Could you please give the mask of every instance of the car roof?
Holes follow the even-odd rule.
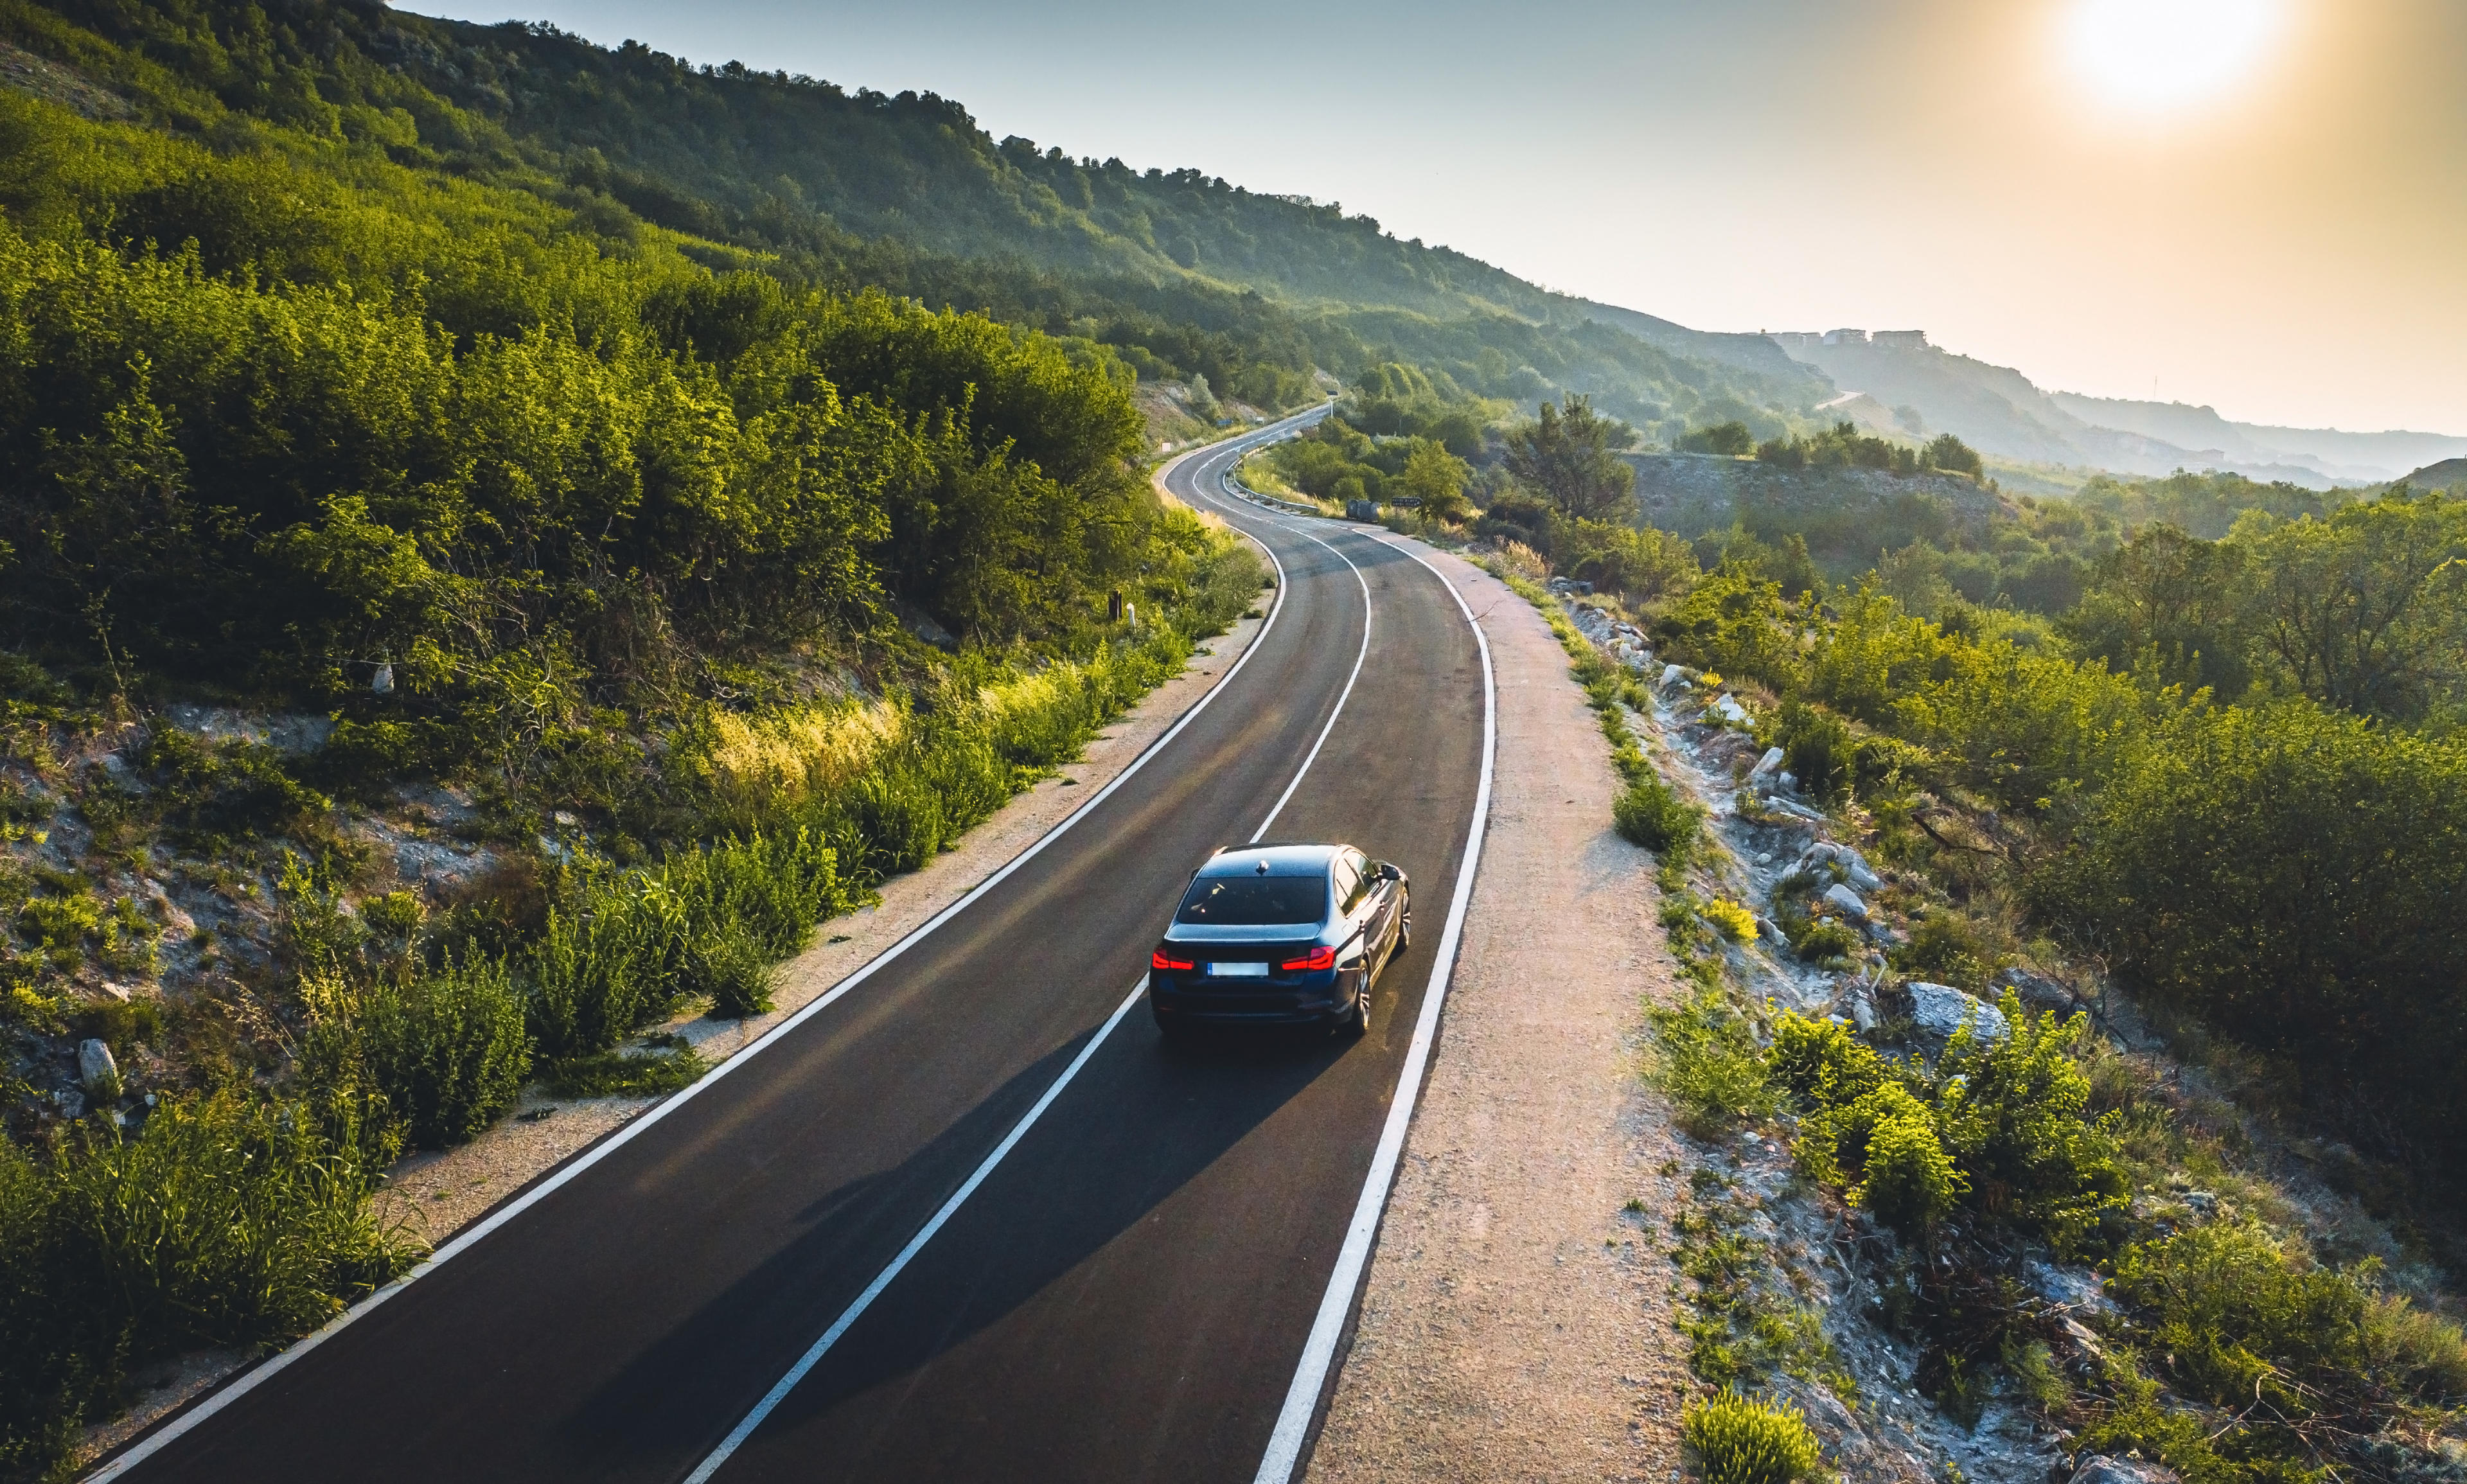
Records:
[[[1264,862],[1269,876],[1304,876],[1324,874],[1337,854],[1351,847],[1334,843],[1272,843],[1219,849],[1197,872],[1204,877],[1259,874],[1259,867]]]

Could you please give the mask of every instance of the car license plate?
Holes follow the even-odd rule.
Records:
[[[1248,977],[1268,977],[1268,965],[1263,961],[1238,961],[1234,962],[1211,962],[1207,965],[1208,972],[1211,977],[1222,978]]]

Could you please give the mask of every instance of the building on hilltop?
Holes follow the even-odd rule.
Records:
[[[1883,330],[1871,332],[1859,328],[1837,328],[1823,332],[1800,331],[1767,331],[1767,337],[1787,350],[1813,349],[1822,346],[1871,345],[1880,348],[1901,349],[1924,349],[1930,347],[1924,330]]]

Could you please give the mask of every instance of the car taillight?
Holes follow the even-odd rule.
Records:
[[[1151,960],[1152,971],[1191,971],[1195,966],[1193,961],[1176,959],[1168,957],[1163,950],[1159,949],[1152,952]]]
[[[1278,966],[1279,972],[1317,972],[1333,968],[1335,950],[1332,946],[1321,946],[1313,949],[1305,956],[1281,962]]]

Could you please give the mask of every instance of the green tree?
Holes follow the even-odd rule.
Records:
[[[1188,380],[1188,402],[1192,415],[1204,421],[1212,423],[1221,416],[1222,410],[1204,372],[1194,371]]]
[[[2467,898],[2467,747],[2290,699],[2265,707],[2189,709],[2151,732],[2094,798],[2071,849],[2033,872],[2029,886],[2037,909],[2103,953],[2146,992],[2268,1053],[2315,1106],[2454,1161],[2467,1143],[2467,1087],[2456,1073],[2467,1047],[2467,924],[2456,905]],[[2386,1114],[2402,1111],[2404,1130],[2393,1135]]]
[[[1677,446],[1683,451],[1746,458],[1754,452],[1755,441],[1752,433],[1744,422],[1733,420],[1696,429],[1680,438]]]
[[[159,661],[182,620],[202,618],[210,577],[196,528],[198,514],[188,495],[188,467],[170,418],[151,397],[152,365],[142,352],[127,363],[128,390],[102,416],[100,431],[65,440],[45,431],[51,499],[31,502],[18,518],[33,517],[34,528],[25,532],[33,582],[49,594],[98,652],[116,692],[126,690],[131,661]]]
[[[1439,443],[1429,438],[1415,438],[1395,486],[1421,501],[1420,510],[1426,518],[1452,525],[1461,523],[1469,508],[1463,490],[1472,474],[1468,465]]]
[[[2415,495],[2402,485],[2380,500],[2349,505],[2320,521],[2306,516],[2285,522],[2256,514],[2242,520],[2229,541],[2248,551],[2253,577],[2245,605],[2245,623],[2255,643],[2301,692],[2322,703],[2367,715],[2410,721],[2451,694],[2467,676],[2467,502],[2438,493]]]
[[[1546,495],[1562,512],[1579,519],[1625,519],[1632,514],[1635,470],[1615,453],[1633,442],[1634,431],[1621,422],[1596,415],[1587,396],[1571,394],[1561,407],[1543,402],[1536,419],[1511,428],[1505,439],[1505,465],[1519,481]]]
[[[2155,665],[2157,677],[2167,683],[2208,686],[2223,699],[2235,699],[2251,680],[2238,611],[2246,552],[2242,549],[2198,539],[2170,524],[2153,523],[2137,531],[2131,540],[2102,560],[2079,603],[2058,622],[2058,631],[2081,657],[2103,661],[2115,670]]]
[[[1942,471],[1967,475],[1975,479],[1983,474],[1983,461],[1980,454],[1950,432],[1938,435],[1926,445],[1920,457],[1925,466]]]

